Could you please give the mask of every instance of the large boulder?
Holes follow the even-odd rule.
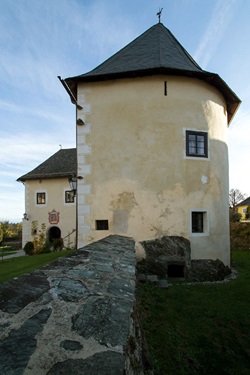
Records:
[[[137,268],[138,280],[153,282],[157,283],[159,279],[163,279],[175,277],[179,278],[180,277],[184,278],[188,281],[200,282],[209,281],[220,281],[225,279],[231,272],[230,268],[224,265],[223,262],[218,259],[214,260],[210,259],[203,259],[191,260],[191,249],[189,240],[183,237],[175,236],[165,236],[163,237],[152,240],[140,242],[141,249],[143,249],[144,254],[137,263]]]
[[[144,258],[137,263],[137,269],[139,273],[154,274],[160,276],[168,276],[169,272],[172,267],[176,267],[176,271],[180,267],[183,271],[183,277],[186,273],[187,266],[189,268],[191,263],[190,256],[191,250],[190,246],[190,242],[186,238],[178,236],[163,236],[163,237],[151,240],[140,242],[140,245],[143,247],[145,254]]]
[[[224,280],[227,276],[231,274],[231,271],[229,267],[224,265],[224,263],[218,259],[214,260],[210,259],[203,259],[201,260],[192,260],[191,262],[191,266],[187,271],[186,278],[190,281],[197,281],[201,282],[208,281],[214,282],[212,281],[219,281]]]

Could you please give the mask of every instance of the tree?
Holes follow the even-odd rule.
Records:
[[[246,219],[250,219],[250,204],[249,206],[248,204],[246,213],[245,217]]]
[[[10,238],[19,238],[20,240],[22,233],[22,223],[11,223],[7,220],[0,222],[0,226],[2,231],[3,239],[1,240],[4,240]]]
[[[229,217],[230,223],[239,222],[240,222],[241,218],[242,218],[242,214],[241,214],[230,208],[229,211]]]
[[[246,194],[241,192],[239,189],[231,189],[229,193],[229,205],[234,211],[236,206],[238,204],[246,198]]]
[[[3,240],[3,231],[1,223],[0,224],[0,245]]]

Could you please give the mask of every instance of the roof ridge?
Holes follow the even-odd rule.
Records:
[[[250,205],[250,196],[246,198],[235,206],[238,207],[236,206],[248,205],[248,202]]]
[[[50,178],[58,176],[62,177],[71,175],[72,173],[76,173],[77,169],[77,155],[76,148],[69,149],[61,149],[41,163],[36,167],[29,172],[23,175],[16,180],[19,181],[23,181],[32,179],[45,178]]]
[[[196,67],[202,71],[204,70],[201,67],[193,58],[188,52],[182,45],[170,30],[166,28],[172,37],[175,41],[176,43],[189,59],[189,61],[190,59],[195,66],[196,64]]]
[[[79,77],[85,76],[87,74],[91,72],[93,72],[100,68],[104,65],[107,67],[109,67],[111,63],[112,65],[114,61],[115,60],[126,50],[130,48],[132,44],[135,44],[138,39],[143,39],[145,36],[145,34],[148,34],[153,31],[153,29],[159,24],[155,24],[140,35],[131,41],[126,45],[107,59],[92,70],[91,70],[88,72],[78,76]]]
[[[162,58],[161,50],[160,45],[160,36],[161,36],[160,32],[160,28],[158,26],[158,51],[159,65],[161,66],[163,65]],[[160,23],[159,21],[159,25],[163,25]]]
[[[187,70],[197,70],[201,72],[203,71],[202,69],[175,37],[168,28],[161,23],[157,23],[122,48],[110,57],[93,69],[83,74],[73,77],[67,78],[66,81],[72,79],[79,79],[92,76],[106,74],[111,74],[111,72],[107,73],[110,69],[113,70],[117,63],[121,69],[117,69],[121,72],[123,63],[118,59],[127,60],[126,51],[130,58],[128,61],[129,63],[134,60],[132,55],[137,53],[138,49],[133,50],[139,40],[139,49],[143,53],[140,55],[141,59],[136,60],[138,68],[132,68],[132,70],[151,69],[150,63],[148,67],[140,67],[141,61],[144,63],[145,58],[144,55],[146,50],[146,54],[149,49],[153,50],[155,46],[157,49],[157,56],[152,56],[158,63],[156,67],[158,66],[166,68],[168,67],[173,68],[170,53],[171,52],[173,53],[173,61],[179,65],[176,69]],[[157,46],[152,44],[158,35]],[[169,52],[167,41],[173,50]],[[166,49],[169,55],[166,55],[164,61],[164,52]],[[147,46],[148,41],[152,43],[148,46]],[[177,57],[174,51],[178,51]],[[157,34],[153,35],[156,29]],[[149,37],[151,33],[153,37]],[[131,71],[131,67],[127,70]],[[185,55],[186,59],[184,58],[183,54]],[[123,65],[127,66],[128,64]],[[125,66],[124,69],[126,71]]]

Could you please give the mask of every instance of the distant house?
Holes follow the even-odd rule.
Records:
[[[242,215],[242,218],[243,220],[246,219],[247,207],[250,206],[250,197],[247,198],[238,204],[236,206],[237,212]]]
[[[23,246],[29,241],[33,241],[32,223],[37,221],[38,227],[39,231],[43,222],[46,226],[46,240],[52,243],[53,239],[64,238],[64,242],[65,246],[69,245],[74,246],[76,242],[76,199],[73,191],[71,191],[68,179],[76,175],[77,165],[76,148],[71,149],[61,149],[52,156],[30,172],[18,178],[18,181],[22,182],[25,186],[25,213],[23,221]]]
[[[191,241],[191,259],[221,259],[226,265],[230,264],[230,255],[228,205],[229,178],[228,169],[228,149],[227,140],[228,126],[240,103],[240,99],[217,74],[204,71],[163,24],[159,23],[152,27],[92,71],[81,75],[61,80],[77,109],[77,148],[78,170],[78,246],[82,246],[113,233],[131,236],[137,241],[151,239],[165,235],[183,236]]]

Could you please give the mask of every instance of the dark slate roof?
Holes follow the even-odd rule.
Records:
[[[203,71],[199,66],[177,40],[169,30],[160,23],[158,23],[145,32],[121,50],[96,68],[90,72],[82,75],[79,77],[88,77],[92,76],[103,75],[133,71],[152,69],[162,67],[166,67],[174,69],[197,71]]]
[[[246,206],[250,205],[250,197],[247,198],[235,206],[237,207],[242,206]]]
[[[220,77],[219,75],[205,71],[199,66],[168,29],[161,23],[157,23],[137,38],[122,49],[90,72],[77,76],[64,79],[73,93],[77,98],[77,82],[86,82],[108,80],[120,78],[124,78],[164,74],[165,75],[178,75],[194,77],[201,79],[216,87],[224,96],[227,104],[229,122],[230,121],[240,103],[240,99],[236,95]]]
[[[26,180],[43,179],[56,178],[69,177],[73,175],[76,175],[77,171],[77,158],[76,147],[71,149],[62,149],[57,152],[41,164],[31,171],[23,176],[19,177],[17,181],[25,182]]]

